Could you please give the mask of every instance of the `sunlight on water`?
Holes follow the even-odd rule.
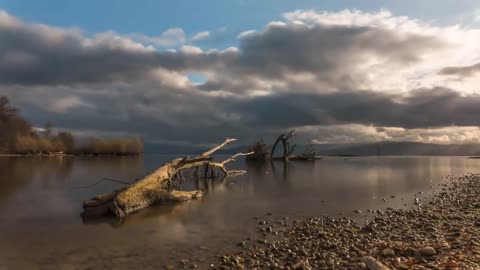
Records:
[[[183,258],[197,257],[207,259],[221,251],[229,250],[239,239],[254,232],[256,222],[252,217],[263,216],[268,212],[278,215],[293,217],[327,214],[352,216],[362,221],[367,209],[384,209],[388,207],[411,207],[415,194],[421,192],[423,196],[428,196],[448,174],[463,174],[469,172],[480,172],[480,161],[461,157],[398,157],[328,158],[314,162],[262,163],[247,164],[243,161],[231,165],[247,169],[249,174],[220,183],[203,183],[208,189],[207,195],[201,200],[172,205],[165,205],[149,208],[134,215],[121,222],[111,218],[83,221],[80,215],[83,200],[122,186],[116,183],[104,182],[87,189],[78,187],[90,185],[105,177],[132,182],[174,156],[154,155],[140,158],[75,158],[71,157],[37,158],[0,158],[0,266],[28,269],[42,267],[49,269],[57,266],[80,265],[80,269],[87,268],[92,265],[127,269],[141,261],[150,267],[157,266]],[[352,212],[356,209],[362,210],[362,214],[357,215]]]

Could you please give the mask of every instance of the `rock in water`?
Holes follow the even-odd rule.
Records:
[[[367,256],[362,258],[363,264],[364,262],[368,269],[373,270],[390,270],[390,269],[374,258],[370,256]]]

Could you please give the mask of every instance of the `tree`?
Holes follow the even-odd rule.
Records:
[[[288,158],[293,152],[296,146],[297,145],[290,146],[289,140],[294,136],[295,136],[295,130],[291,130],[289,133],[283,134],[280,135],[275,142],[272,148],[271,157],[273,159],[280,159],[287,160]],[[274,157],[276,146],[277,146],[279,142],[281,142],[283,146],[283,153],[282,157],[277,157],[279,158]]]
[[[43,133],[45,138],[50,138],[52,134],[52,124],[50,122],[46,122],[48,123],[45,123]]]
[[[58,140],[61,142],[64,147],[64,152],[69,153],[73,153],[75,142],[73,135],[69,132],[59,132],[57,136]]]
[[[1,117],[5,117],[10,116],[16,114],[17,110],[10,105],[10,103],[9,99],[5,96],[0,96],[0,115]]]
[[[11,103],[8,98],[4,96],[0,96],[0,152],[6,152],[11,151],[16,141],[16,137],[30,135],[32,131],[30,124],[28,122],[18,115],[18,110],[9,104]]]

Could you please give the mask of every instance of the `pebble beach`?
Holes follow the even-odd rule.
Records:
[[[414,209],[388,209],[384,211],[376,211],[373,217],[362,225],[350,218],[335,218],[325,216],[291,220],[287,217],[278,217],[269,213],[263,218],[258,219],[258,235],[239,239],[237,251],[221,256],[209,266],[213,269],[369,269],[374,270],[397,269],[480,269],[480,174],[470,174],[451,178],[447,183],[442,185],[441,190],[426,200],[416,201]],[[184,262],[184,268],[189,266]]]

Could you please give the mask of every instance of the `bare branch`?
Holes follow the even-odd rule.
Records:
[[[294,144],[290,151],[287,153],[287,156],[290,156],[293,152],[296,146],[296,144]]]
[[[246,173],[246,171],[242,170],[232,170],[228,171],[228,176],[233,176],[242,175]]]
[[[181,160],[178,164],[180,167],[185,165],[187,164],[200,162],[207,161],[211,161],[214,159],[211,157],[205,156],[207,157],[198,157],[190,159],[185,159]]]
[[[238,153],[227,159],[220,163],[223,165],[224,165],[229,162],[234,161],[236,160],[234,159],[240,156],[247,156],[252,154],[255,152],[251,151],[253,152],[243,153]]]
[[[237,139],[232,138],[230,139],[227,138],[223,143],[213,148],[206,152],[205,152],[198,157],[207,157],[209,156],[220,149],[229,144],[232,142],[236,141]]]
[[[285,136],[286,139],[288,139],[292,137],[293,136],[295,136],[295,130],[294,129],[292,130],[286,135]]]

